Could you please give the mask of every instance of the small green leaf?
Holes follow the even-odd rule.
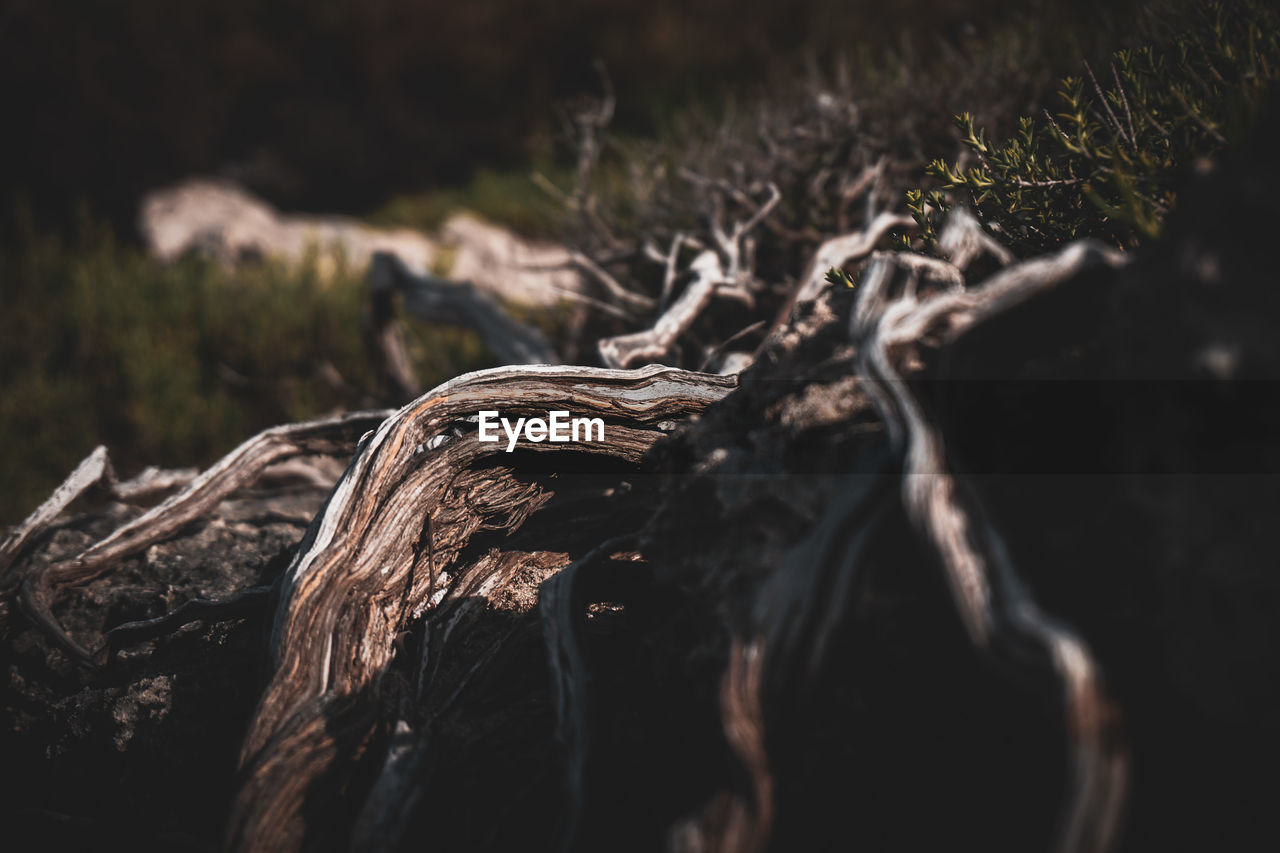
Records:
[[[832,267],[825,273],[825,280],[832,285],[843,285],[849,288],[853,288],[856,284],[843,268],[836,267]]]

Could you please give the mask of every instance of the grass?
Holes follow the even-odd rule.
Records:
[[[0,524],[15,523],[39,503],[96,444],[107,444],[123,477],[146,464],[174,466],[208,463],[260,429],[339,410],[394,403],[379,396],[361,332],[363,272],[343,267],[321,274],[314,260],[293,270],[271,262],[230,272],[197,257],[162,266],[136,247],[121,244],[107,229],[85,214],[74,239],[38,232],[19,208],[17,243],[0,251],[0,429]],[[489,362],[484,347],[470,331],[417,326],[409,331],[420,381],[431,384]]]
[[[1061,81],[1056,111],[1020,117],[1017,133],[1000,142],[994,134],[991,143],[968,112],[955,117],[972,166],[935,159],[926,172],[955,198],[968,202],[984,222],[1022,254],[1044,251],[1083,235],[1131,248],[1159,236],[1164,217],[1176,206],[1177,188],[1196,165],[1243,137],[1257,118],[1280,73],[1280,17],[1260,3],[1244,2],[1230,6],[1208,3],[1154,20],[1164,32],[1152,32],[1152,41],[1137,48],[1117,50],[1095,76],[1091,65]],[[923,191],[908,193],[908,205],[930,244],[934,225],[925,212]],[[949,202],[936,191],[927,198],[935,209],[945,210]]]
[[[12,210],[17,239],[0,246],[0,452],[0,525],[15,523],[39,503],[94,446],[106,443],[122,477],[146,465],[179,466],[209,463],[260,429],[336,411],[404,402],[381,397],[360,329],[364,294],[363,271],[313,258],[294,268],[272,261],[228,271],[195,256],[163,266],[138,247],[121,243],[107,226],[82,209],[74,236],[62,236],[37,228],[21,202]],[[395,198],[369,219],[373,225],[435,229],[455,210],[464,208],[527,235],[550,237],[558,232],[567,208],[532,182],[532,169],[501,172],[481,169],[462,187]],[[493,361],[474,331],[414,323],[403,316],[411,359],[420,382],[428,387]],[[566,170],[549,166],[539,169],[560,186],[572,185]],[[562,331],[562,316],[537,317],[552,336]]]
[[[407,227],[434,232],[455,211],[465,209],[526,236],[548,239],[560,236],[568,211],[564,203],[550,194],[535,182],[533,175],[536,171],[560,187],[572,187],[572,171],[563,166],[544,164],[521,169],[501,170],[479,168],[467,183],[460,186],[395,196],[369,217],[371,224],[386,227]]]

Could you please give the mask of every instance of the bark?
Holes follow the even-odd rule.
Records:
[[[113,482],[104,452],[95,451],[52,498],[4,540],[0,624],[7,664],[5,747],[26,787],[10,825],[50,846],[109,841],[187,849],[561,849],[784,850],[829,848],[833,838],[873,849],[1133,850],[1250,843],[1267,834],[1265,773],[1276,760],[1277,580],[1268,566],[1279,460],[1274,325],[1280,314],[1257,208],[1235,209],[1255,176],[1230,172],[1186,199],[1167,243],[1133,259],[1087,241],[980,275],[973,263],[986,235],[957,241],[950,261],[870,253],[854,290],[827,288],[801,300],[737,378],[652,366],[634,370],[541,365],[498,368],[458,377],[403,407],[269,430],[198,476],[151,474],[130,490]],[[562,409],[606,421],[604,441],[572,444],[480,442],[474,416],[490,408],[512,418]],[[273,464],[316,454],[343,457],[346,471],[330,485],[317,473],[268,492],[250,485]],[[163,487],[179,491],[149,511],[124,500]]]
[[[558,408],[607,419],[604,441],[577,445],[579,452],[604,455],[635,464],[669,424],[726,395],[734,380],[657,367],[629,373],[596,369],[543,367],[487,371],[463,376],[409,404],[364,441],[283,577],[271,644],[274,671],[246,740],[241,762],[249,773],[232,818],[232,845],[244,849],[298,847],[306,836],[304,801],[337,752],[339,738],[364,739],[356,730],[373,722],[354,707],[392,661],[394,639],[411,619],[427,617],[440,601],[463,592],[474,597],[508,584],[521,565],[518,561],[483,558],[471,565],[457,563],[472,534],[484,525],[516,530],[547,500],[542,487],[517,480],[514,472],[467,473],[479,459],[501,452],[501,444],[482,444],[474,433],[450,434],[455,423],[482,410],[501,407],[504,415],[534,415]],[[326,723],[339,721],[343,728],[329,737]],[[530,450],[555,450],[555,444],[531,444]]]

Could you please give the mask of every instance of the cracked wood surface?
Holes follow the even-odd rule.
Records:
[[[350,413],[336,417],[270,428],[246,441],[193,480],[185,488],[75,556],[23,575],[17,601],[31,620],[42,627],[48,637],[79,661],[90,662],[96,654],[66,633],[49,609],[61,591],[87,583],[109,570],[113,564],[171,536],[188,523],[207,514],[232,493],[253,482],[273,464],[306,455],[346,455],[360,435],[384,420],[389,411]],[[105,450],[95,450],[45,504],[14,532],[14,548],[52,522],[51,509],[61,510],[70,500],[109,472]]]
[[[51,498],[0,545],[0,559],[14,564],[6,578],[46,636],[87,661],[93,653],[63,633],[44,602],[75,592],[127,556],[178,531],[279,459],[309,453],[356,453],[272,590],[258,586],[226,599],[195,598],[167,614],[117,625],[97,649],[163,635],[192,620],[229,618],[277,598],[270,636],[271,674],[242,746],[242,776],[227,840],[232,849],[339,847],[388,851],[417,841],[414,820],[448,818],[427,778],[447,720],[490,678],[511,678],[502,656],[545,644],[556,748],[564,781],[564,824],[555,829],[565,849],[589,849],[591,800],[605,749],[597,638],[588,628],[587,607],[610,601],[630,617],[633,590],[602,587],[624,565],[647,583],[683,558],[691,568],[683,581],[734,584],[740,611],[723,624],[697,625],[705,633],[725,632],[713,713],[735,770],[703,807],[670,820],[668,840],[678,850],[762,850],[789,838],[786,757],[775,744],[794,734],[777,721],[805,705],[850,623],[865,618],[866,572],[887,526],[904,518],[893,559],[909,563],[918,545],[957,619],[953,641],[1051,704],[1066,748],[1053,847],[1062,853],[1113,849],[1127,801],[1130,757],[1121,712],[1092,642],[1026,582],[1036,567],[1011,555],[1005,536],[948,456],[947,435],[925,381],[943,351],[1091,270],[1118,270],[1125,257],[1084,241],[1042,258],[1016,263],[967,288],[963,277],[973,245],[948,261],[882,252],[870,256],[857,289],[806,300],[742,384],[750,402],[725,414],[738,380],[654,366],[634,371],[556,366],[508,367],[462,375],[394,412],[374,412],[265,432],[198,477],[151,475],[135,484],[141,491],[182,486],[182,492],[73,556],[34,570],[20,560],[76,496],[98,483],[119,495],[103,450],[95,451]],[[681,431],[684,469],[643,522],[626,521],[576,550],[553,540],[602,498],[590,489],[554,518],[555,502],[569,492],[547,452],[636,464],[679,422],[723,400],[698,428]],[[474,416],[483,408],[513,416],[545,416],[553,407],[605,420],[605,442],[569,446],[522,442],[516,455],[477,440]],[[823,471],[812,506],[792,507],[804,492],[747,485],[716,474],[768,471],[778,432],[795,431],[778,445],[808,441],[814,428],[852,464]],[[759,546],[741,520],[765,529],[790,512],[795,531],[780,556]],[[798,362],[809,384],[782,413],[774,409],[793,375],[780,367],[791,348],[816,349]],[[676,545],[663,542],[685,529],[661,512],[693,515],[708,502],[715,523]],[[531,621],[485,622],[499,601],[514,594]],[[839,322],[830,305],[845,299]]]
[[[348,470],[307,533],[282,581],[271,642],[274,670],[241,752],[246,775],[231,822],[229,841],[236,849],[291,849],[302,845],[306,832],[303,803],[343,743],[363,744],[370,722],[359,697],[373,686],[392,658],[395,637],[410,617],[430,612],[457,584],[470,584],[480,591],[491,574],[483,565],[457,566],[453,563],[474,532],[489,524],[514,531],[550,497],[536,485],[519,481],[510,470],[474,470],[473,463],[500,452],[500,445],[481,443],[464,424],[481,409],[498,408],[509,415],[545,415],[550,408],[566,408],[575,416],[601,416],[606,422],[604,441],[572,445],[575,453],[600,454],[634,463],[675,422],[726,396],[737,380],[655,366],[635,371],[539,366],[500,368],[464,375],[431,391],[398,411],[362,442]],[[431,564],[423,567],[413,544],[429,523]],[[522,450],[559,451],[563,446],[526,443]]]

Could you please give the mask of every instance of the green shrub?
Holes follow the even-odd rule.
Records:
[[[119,244],[108,230],[83,215],[79,238],[67,240],[21,225],[17,246],[0,248],[0,444],[0,524],[16,522],[42,499],[98,443],[107,444],[123,476],[147,464],[167,466],[206,464],[262,428],[339,410],[404,402],[380,399],[361,331],[364,291],[361,271],[341,268],[323,276],[314,261],[294,270],[269,262],[229,272],[194,256],[168,266],[156,263],[137,248]],[[429,384],[488,363],[484,348],[470,331],[416,327],[409,330],[420,381]]]
[[[1000,132],[1013,131],[1018,116],[1050,95],[1059,76],[1083,57],[1108,57],[1135,28],[1142,0],[1121,0],[1107,4],[1004,4],[965,9],[964,18],[974,26],[937,28],[934,16],[922,16],[895,39],[870,37],[846,7],[834,17],[832,31],[840,46],[802,69],[779,66],[768,86],[745,87],[719,104],[684,109],[671,118],[661,138],[648,144],[605,145],[593,184],[598,222],[582,222],[569,238],[628,288],[654,296],[664,287],[665,265],[651,260],[670,248],[678,235],[692,235],[701,246],[716,246],[711,220],[718,216],[723,228],[748,218],[773,184],[782,199],[752,236],[754,273],[774,289],[760,298],[759,314],[778,309],[789,293],[787,282],[804,268],[823,239],[864,227],[879,211],[899,209],[904,191],[918,184],[931,156],[956,144],[950,116],[966,108]],[[721,331],[704,322],[696,335],[711,346]],[[685,240],[679,260],[683,267],[694,255],[693,242]],[[724,328],[735,335],[743,326],[742,318],[731,315]],[[610,186],[608,176],[619,175],[627,179]]]
[[[462,209],[471,211],[490,221],[510,228],[526,236],[547,238],[558,235],[566,215],[566,207],[539,186],[532,176],[535,170],[562,185],[568,183],[569,172],[564,168],[545,163],[528,168],[505,170],[479,169],[464,186],[395,196],[370,216],[371,223],[382,227],[409,227],[427,231],[437,230],[453,212]]]
[[[1175,205],[1177,184],[1191,166],[1239,138],[1256,116],[1268,89],[1280,73],[1280,16],[1255,2],[1228,7],[1213,3],[1194,8],[1185,28],[1141,49],[1115,51],[1111,67],[1098,74],[1086,63],[1082,75],[1062,80],[1059,113],[1019,119],[1016,134],[1002,142],[990,141],[968,112],[955,117],[964,144],[972,154],[972,165],[935,160],[925,170],[945,189],[962,195],[987,225],[1020,252],[1040,252],[1077,237],[1093,236],[1126,248],[1157,235],[1167,212]],[[909,191],[907,204],[922,227],[926,244],[935,239],[933,211],[944,211],[952,201],[939,192]]]

